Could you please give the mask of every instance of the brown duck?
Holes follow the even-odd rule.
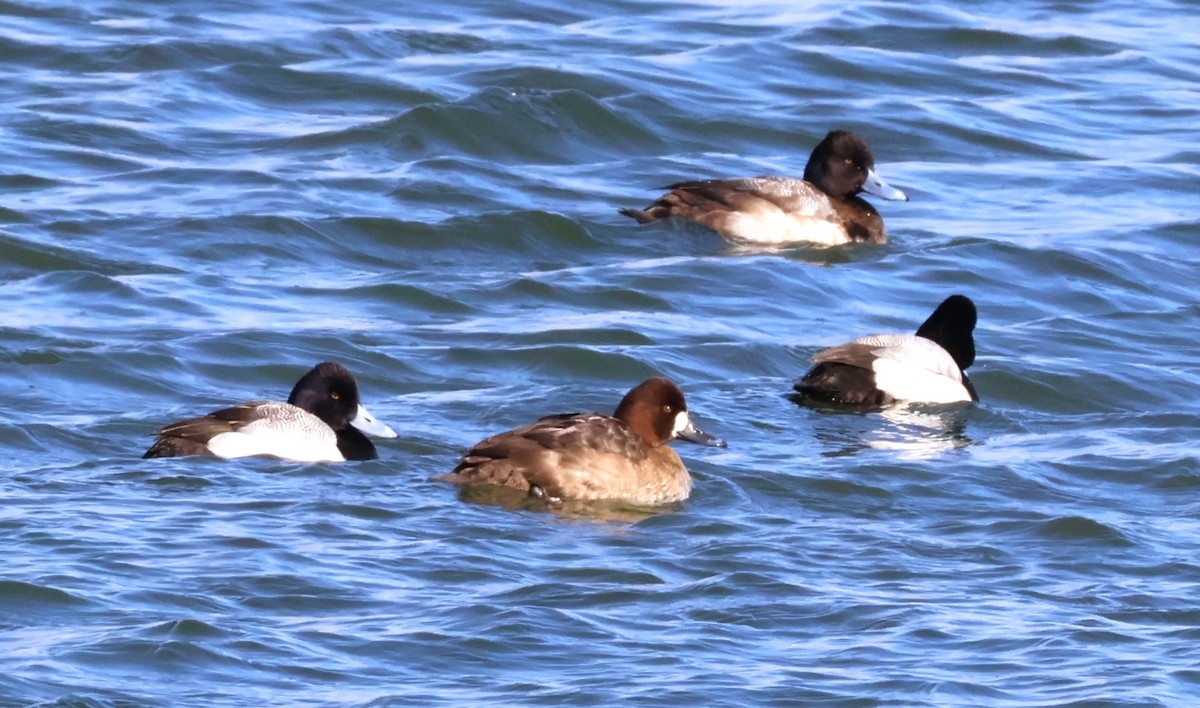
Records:
[[[472,448],[453,471],[436,479],[462,485],[502,485],[554,500],[620,500],[643,505],[658,505],[685,500],[690,495],[692,481],[678,454],[665,443],[677,438],[705,445],[725,448],[725,442],[697,429],[691,421],[684,396],[676,385],[664,378],[652,378],[629,390],[611,417],[597,412],[546,416],[533,423],[485,439]]]

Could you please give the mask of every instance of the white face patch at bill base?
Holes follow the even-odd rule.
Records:
[[[676,437],[691,427],[690,417],[686,411],[682,411],[676,415],[674,428],[673,429],[672,437]]]

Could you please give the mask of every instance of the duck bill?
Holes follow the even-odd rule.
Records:
[[[356,416],[350,421],[350,425],[367,434],[382,438],[393,438],[397,437],[397,433],[387,425],[377,420],[365,407],[360,404],[357,410]]]
[[[909,199],[905,193],[898,189],[889,185],[885,182],[876,174],[874,170],[868,170],[866,179],[862,186],[862,191],[880,198],[889,200],[908,201]]]
[[[695,427],[689,420],[688,425],[677,433],[677,438],[690,442],[702,445],[721,448],[726,448],[727,444],[724,440],[704,432]]]

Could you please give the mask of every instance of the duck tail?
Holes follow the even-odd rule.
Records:
[[[650,223],[656,221],[661,217],[655,214],[650,210],[642,210],[631,208],[621,208],[618,213],[634,219],[640,224]]]

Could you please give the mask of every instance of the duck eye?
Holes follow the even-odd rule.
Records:
[[[340,395],[339,393],[335,391],[336,392],[331,392],[330,397],[334,400],[340,400]]]
[[[664,404],[662,408],[664,412],[669,413],[673,412],[672,411],[672,406],[669,404]]]

